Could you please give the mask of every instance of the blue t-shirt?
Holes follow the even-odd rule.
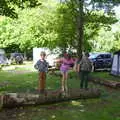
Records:
[[[38,60],[36,64],[35,63],[34,68],[41,72],[47,72],[48,70],[48,62],[45,60]]]

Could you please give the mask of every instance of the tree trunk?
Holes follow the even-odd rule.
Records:
[[[100,90],[98,89],[91,89],[87,90],[83,89],[69,89],[68,95],[64,96],[61,94],[60,90],[56,91],[45,91],[47,92],[46,94],[32,93],[9,93],[2,95],[0,95],[0,107],[3,108],[10,108],[23,106],[34,105],[48,104],[53,103],[64,101],[78,99],[96,98],[100,97]]]
[[[84,34],[83,29],[84,25],[83,27],[84,22],[83,24],[84,20],[83,6],[84,0],[79,0],[79,14],[77,18],[78,34],[78,40],[77,53],[80,58],[82,56],[82,52],[84,48],[82,47],[84,47],[83,42],[83,38]]]

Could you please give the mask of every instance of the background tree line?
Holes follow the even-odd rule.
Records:
[[[52,49],[58,47],[60,47],[63,51],[67,48],[72,48],[77,50],[78,55],[80,55],[82,51],[86,50],[91,51],[109,51],[113,52],[119,49],[120,37],[120,33],[119,29],[115,31],[112,30],[115,28],[119,28],[119,21],[115,15],[113,8],[120,3],[119,0],[66,0],[59,2],[55,0],[34,0],[36,1],[30,0],[2,0],[0,7],[1,14],[0,19],[0,48],[4,48],[8,52],[13,52],[17,51],[24,52],[31,52],[33,47],[48,47]]]

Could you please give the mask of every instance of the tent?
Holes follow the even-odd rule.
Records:
[[[113,75],[120,76],[120,50],[116,52],[115,51],[113,58],[112,66],[111,73]]]

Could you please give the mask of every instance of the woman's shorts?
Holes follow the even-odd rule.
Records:
[[[64,73],[68,72],[68,69],[62,68],[61,66],[60,70],[63,74]]]

